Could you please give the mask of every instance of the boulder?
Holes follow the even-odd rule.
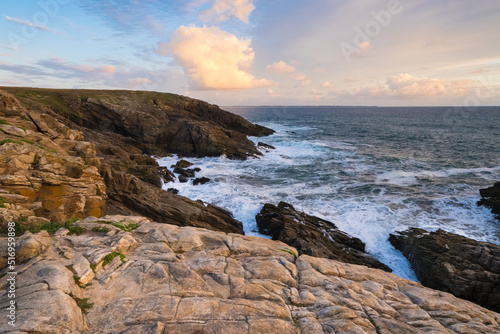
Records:
[[[500,182],[496,182],[493,186],[485,189],[481,189],[480,192],[481,197],[482,197],[480,201],[478,201],[478,205],[482,205],[490,208],[492,213],[496,214],[498,219],[500,220]]]
[[[193,164],[187,160],[181,159],[176,164],[171,166],[171,168],[182,168],[182,169],[191,167]]]
[[[211,179],[204,177],[200,178],[197,178],[193,180],[193,185],[200,185],[200,184],[202,185],[211,181],[209,180]]]
[[[464,299],[469,300],[500,313],[500,246],[490,243],[477,241],[441,230],[430,232],[420,229],[412,228],[405,231],[392,234],[389,239],[392,245],[407,257],[414,269],[417,277],[425,286],[447,292]]]
[[[258,146],[261,147],[268,149],[275,149],[275,147],[271,145],[261,142],[258,142]]]
[[[281,201],[278,206],[266,203],[256,218],[259,232],[266,235],[272,236],[273,240],[279,240],[297,249],[300,254],[305,254],[317,257],[333,259],[349,263],[360,264],[375,268],[382,269],[391,272],[390,268],[372,257],[365,252],[365,245],[360,239],[351,237],[337,228],[334,224],[326,220],[297,211],[292,205]]]

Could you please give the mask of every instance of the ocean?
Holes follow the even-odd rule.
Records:
[[[193,158],[187,159],[202,169],[196,177],[209,177],[212,182],[197,186],[187,183],[166,184],[165,188],[177,188],[182,195],[192,199],[199,199],[229,209],[244,225],[246,234],[260,236],[256,230],[255,216],[265,203],[278,204],[281,200],[290,203],[297,209],[333,222],[340,229],[362,240],[370,254],[393,269],[394,273],[402,277],[418,281],[409,263],[388,241],[389,233],[415,227],[433,231],[441,229],[478,240],[500,244],[500,224],[487,208],[477,206],[479,189],[487,187],[500,180],[500,107],[483,107],[470,110],[439,107],[225,107],[224,109],[244,117],[250,121],[272,128],[277,133],[269,137],[249,138],[255,142],[264,142],[275,147],[260,158],[237,162],[226,158]],[[160,165],[169,167],[179,159],[175,156],[159,159]]]

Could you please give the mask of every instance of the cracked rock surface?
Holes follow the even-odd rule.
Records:
[[[433,290],[381,270],[303,255],[296,258],[297,250],[281,242],[196,228],[154,223],[143,217],[107,216],[99,219],[91,217],[73,224],[85,230],[80,236],[70,234],[63,228],[50,238],[45,232],[20,238],[19,250],[30,249],[25,253],[25,262],[17,267],[17,327],[13,328],[5,322],[0,322],[0,332],[7,333],[305,333],[500,333],[500,314],[442,292]],[[7,297],[4,290],[0,298],[0,317],[6,318]],[[76,304],[88,298],[87,307]],[[0,247],[7,241],[3,237]]]

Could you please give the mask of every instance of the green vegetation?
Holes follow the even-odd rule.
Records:
[[[277,249],[279,250],[287,253],[293,255],[296,260],[298,256],[297,255],[294,251],[287,249]]]
[[[95,274],[96,270],[97,264],[92,264],[91,262],[90,267]]]
[[[114,252],[107,255],[106,255],[103,261],[102,266],[104,267],[112,261],[115,257],[120,256],[120,259],[122,263],[125,263],[125,255],[119,252]]]
[[[24,139],[20,140],[25,143],[31,144],[35,144],[35,142],[28,140]]]
[[[111,230],[109,228],[105,227],[96,227],[92,228],[93,233],[94,232],[98,232],[107,233]]]
[[[81,102],[87,102],[89,98],[88,96],[82,96],[81,98]]]
[[[4,273],[0,275],[0,279],[6,276],[7,274],[8,273]]]
[[[79,277],[75,275],[73,275],[73,278],[76,284],[78,285],[82,284],[80,282],[80,277]]]
[[[74,219],[70,220],[63,224],[56,222],[49,222],[39,226],[28,226],[25,224],[26,220],[25,218],[21,218],[15,223],[15,227],[16,235],[20,236],[21,235],[28,231],[35,234],[43,230],[47,231],[51,235],[55,234],[62,226],[69,230],[70,234],[74,234],[79,235],[83,233],[84,229],[80,227],[72,227],[73,223],[79,219]]]
[[[14,143],[19,145],[23,145],[23,143],[19,141],[13,140],[8,138],[3,140],[0,143],[0,145],[3,145],[7,143]]]
[[[2,119],[0,119],[0,124],[9,125],[10,125],[6,120]]]
[[[131,223],[125,224],[127,223],[122,222],[116,223],[118,222],[99,221],[96,221],[96,223],[103,224],[111,225],[116,227],[126,232],[136,229],[141,226],[139,224]]]
[[[89,302],[89,298],[85,298],[81,299],[74,296],[70,296],[76,301],[77,305],[81,310],[83,314],[87,315],[89,311],[94,305],[94,303]]]
[[[81,227],[73,227],[73,225],[77,220],[78,222],[78,218],[73,218],[66,222],[65,221],[64,227],[69,230],[70,234],[72,234],[81,235],[84,231],[85,230]]]
[[[11,203],[8,200],[1,196],[0,197],[0,208],[4,208],[6,203]]]

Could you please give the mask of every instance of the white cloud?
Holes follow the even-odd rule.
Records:
[[[265,69],[274,73],[280,74],[291,73],[295,72],[295,67],[288,64],[283,61],[279,61],[267,66]]]
[[[37,25],[31,22],[22,20],[17,18],[13,18],[8,16],[5,16],[6,19],[14,22],[20,24],[33,28],[44,31],[51,32],[55,33],[55,31],[47,27],[39,25]]]
[[[264,79],[257,79],[249,73],[255,55],[253,50],[250,46],[251,40],[240,40],[234,35],[215,27],[209,27],[181,26],[173,33],[169,46],[174,58],[184,69],[191,80],[192,89],[203,90],[235,90],[258,87],[269,86],[271,82]]]
[[[191,5],[197,7],[203,4],[208,2],[212,3],[212,7],[209,8],[200,13],[200,20],[207,22],[214,21],[218,22],[228,20],[232,16],[237,18],[246,23],[250,22],[249,21],[249,17],[255,8],[253,1],[255,0],[210,0],[212,1],[204,0],[199,1],[191,2]]]
[[[412,76],[408,74],[400,74],[398,75],[389,77],[386,82],[391,92],[401,96],[425,97],[448,96],[461,96],[466,95],[475,81],[470,80],[454,80],[450,81],[445,79],[441,79],[422,77],[421,78]]]

